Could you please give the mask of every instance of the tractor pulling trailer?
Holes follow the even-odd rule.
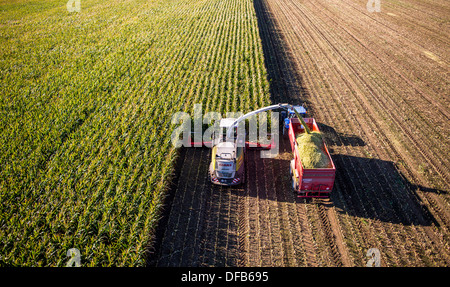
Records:
[[[213,184],[229,186],[243,184],[245,181],[245,166],[244,162],[246,149],[256,148],[261,149],[270,149],[274,147],[275,143],[272,136],[272,140],[270,144],[263,145],[246,141],[245,138],[237,133],[237,128],[239,123],[252,116],[261,112],[272,110],[282,110],[281,115],[281,122],[283,126],[283,135],[288,134],[289,140],[293,155],[290,165],[289,171],[291,179],[291,186],[294,193],[300,198],[328,197],[333,188],[336,170],[328,150],[323,141],[323,151],[328,158],[330,166],[326,168],[304,168],[299,155],[299,145],[296,138],[303,133],[320,132],[317,124],[314,118],[306,118],[306,109],[302,106],[293,106],[289,104],[278,104],[259,109],[248,113],[242,116],[237,119],[231,118],[222,119],[220,123],[220,129],[226,129],[226,134],[221,134],[218,138],[214,139],[209,174],[210,179]]]

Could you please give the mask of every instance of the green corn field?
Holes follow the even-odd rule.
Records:
[[[0,0],[0,157],[0,266],[65,266],[68,260],[66,253],[71,248],[79,248],[82,266],[144,266],[153,241],[153,235],[173,173],[177,152],[170,140],[174,127],[171,123],[172,114],[179,111],[193,113],[193,104],[202,104],[204,112],[247,111],[270,104],[267,78],[256,16],[252,0],[80,0],[80,12],[68,12],[66,0],[22,0],[12,1]]]

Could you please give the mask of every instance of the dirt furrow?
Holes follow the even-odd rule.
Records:
[[[261,229],[259,217],[261,212],[259,208],[258,199],[258,192],[259,178],[257,175],[256,169],[255,154],[253,153],[248,153],[246,158],[247,162],[247,174],[248,174],[246,187],[248,191],[248,218],[249,222],[248,225],[249,227],[247,236],[249,241],[248,248],[248,252],[249,256],[248,261],[249,266],[261,266],[261,257],[260,253],[261,247]]]
[[[249,164],[248,166],[249,159],[247,154],[245,161],[245,167],[246,171],[245,178],[245,185],[238,200],[238,248],[239,253],[238,262],[238,267],[249,267],[249,236],[250,232],[249,211],[249,194],[247,184],[249,181]]]
[[[292,213],[291,205],[296,203],[289,182],[289,176],[282,172],[289,169],[289,160],[293,155],[287,151],[286,145],[281,142],[280,147],[280,155],[275,159],[275,163],[271,167],[271,172],[274,179],[274,192],[276,192],[278,216],[280,227],[280,233],[282,238],[283,256],[283,266],[301,266],[302,259],[305,255],[301,248],[299,233],[297,231],[299,228],[297,215]]]
[[[272,262],[269,262],[269,266],[284,266],[283,260],[285,256],[283,248],[284,246],[283,241],[281,235],[283,231],[280,225],[281,216],[279,218],[279,213],[277,201],[278,201],[277,196],[276,187],[277,175],[273,174],[273,160],[269,159],[260,159],[260,163],[264,167],[263,174],[267,177],[265,189],[265,201],[268,207],[268,218],[269,228],[268,233],[270,237],[271,251]],[[279,171],[280,174],[282,171]]]

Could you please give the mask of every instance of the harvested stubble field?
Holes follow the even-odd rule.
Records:
[[[371,247],[380,250],[381,266],[450,266],[450,252],[449,139],[450,131],[449,119],[450,89],[448,80],[450,3],[443,1],[381,1],[382,13],[368,13],[365,1],[353,0],[337,1],[253,0],[269,78],[272,102],[307,103],[310,112],[320,124],[337,169],[335,187],[330,199],[299,200],[290,192],[289,161],[292,157],[287,141],[281,141],[280,155],[274,159],[261,159],[257,151],[249,151],[246,160],[246,185],[238,188],[213,187],[206,178],[210,154],[208,149],[184,149],[178,164],[180,168],[171,191],[171,200],[161,227],[155,253],[149,262],[153,266],[365,266],[368,260],[366,253]]]
[[[367,13],[366,1],[232,0],[81,1],[81,12],[69,14],[61,1],[24,1],[0,1],[1,80],[0,265],[61,266],[67,262],[66,252],[70,248],[79,248],[84,266],[365,266],[367,249],[379,248],[382,266],[450,266],[449,125],[449,2],[444,0],[404,1],[381,0],[381,13]],[[274,159],[261,159],[257,151],[248,152],[246,162],[246,185],[235,188],[214,186],[208,181],[207,172],[211,157],[209,148],[174,149],[170,142],[172,114],[178,110],[192,113],[193,103],[202,103],[204,112],[248,111],[277,102],[307,103],[309,111],[319,124],[337,169],[335,188],[329,200],[298,200],[290,190],[289,161],[292,157],[287,141],[281,140],[280,155]]]

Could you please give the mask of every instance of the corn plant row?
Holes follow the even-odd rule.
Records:
[[[32,5],[27,0],[16,3],[0,3],[5,13],[0,14],[1,68],[0,131],[1,143],[0,198],[0,264],[24,266],[64,266],[68,260],[66,253],[69,248],[79,248],[82,266],[143,266],[161,211],[163,200],[170,182],[177,153],[170,141],[172,114],[178,111],[193,112],[193,103],[204,103],[204,111],[245,111],[268,103],[267,82],[255,15],[251,1],[224,0],[202,1],[147,1],[139,0],[131,2],[83,0],[79,13],[69,13],[61,1],[40,1]]]

